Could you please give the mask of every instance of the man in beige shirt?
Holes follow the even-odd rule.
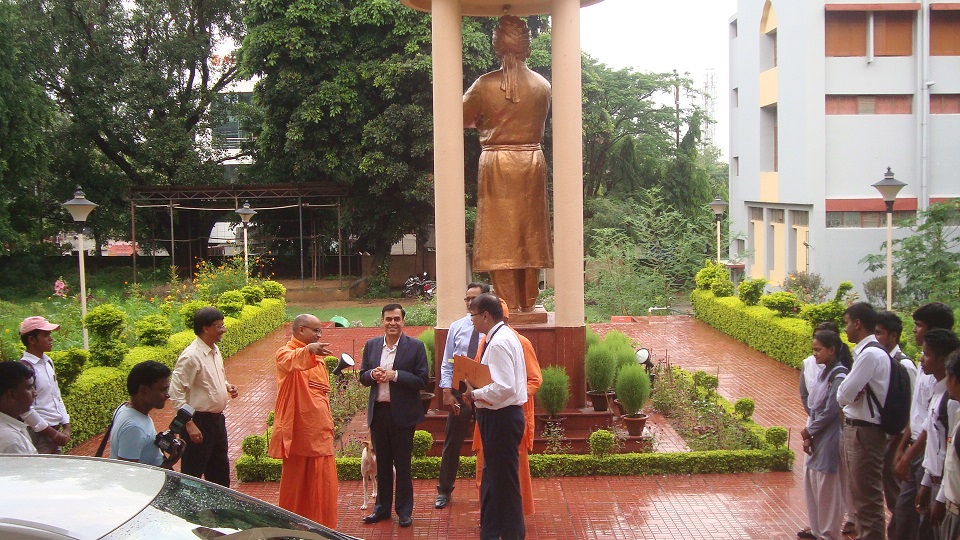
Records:
[[[228,487],[230,482],[227,435],[223,413],[229,397],[238,397],[237,387],[226,381],[222,357],[217,345],[226,331],[223,313],[212,307],[205,307],[198,310],[194,317],[194,330],[197,337],[179,356],[171,380],[170,399],[176,409],[188,404],[195,409],[194,417],[186,426],[189,441],[181,459],[181,472]]]

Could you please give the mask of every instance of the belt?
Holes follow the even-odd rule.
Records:
[[[946,510],[952,514],[960,516],[960,507],[956,504],[949,500],[946,500]]]
[[[223,416],[223,412],[216,413],[212,412],[200,411],[196,411],[193,416],[196,417],[216,417]]]
[[[862,420],[855,419],[845,418],[845,423],[847,426],[860,427],[870,427],[879,428],[880,426],[879,424],[866,421]]]

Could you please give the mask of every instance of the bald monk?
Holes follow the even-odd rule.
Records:
[[[319,319],[313,315],[301,314],[294,319],[292,339],[276,352],[278,390],[273,430],[268,451],[268,456],[283,460],[278,506],[334,529],[337,525],[337,505],[338,483],[334,449],[334,426],[328,399],[330,384],[326,368],[322,360],[323,356],[331,354],[327,348],[329,344],[319,342],[321,331]]]
[[[524,433],[519,448],[519,475],[524,515],[533,515],[535,508],[532,487],[532,477],[529,465],[529,453],[533,448],[535,428],[534,406],[534,396],[542,383],[542,375],[535,351],[529,339],[518,333],[515,329],[507,327],[516,334],[523,348],[527,377],[527,401],[523,406],[525,425]],[[472,448],[477,451],[476,482],[480,486],[484,461],[482,443],[479,434],[479,429],[475,427]],[[479,358],[485,345],[485,339],[481,338],[477,358]],[[508,324],[509,316],[509,311],[504,307],[504,322]]]
[[[501,69],[483,75],[475,81],[463,96],[464,126],[478,130],[482,151],[479,161],[477,214],[473,250],[473,271],[489,272],[494,289],[512,311],[528,312],[533,310],[539,291],[539,269],[553,267],[553,253],[547,195],[547,167],[541,146],[545,123],[550,105],[551,86],[548,80],[525,66],[530,53],[530,32],[525,22],[514,16],[502,16],[493,34],[493,48],[502,64]]]

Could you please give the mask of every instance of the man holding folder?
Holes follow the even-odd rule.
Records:
[[[503,312],[499,299],[490,293],[479,296],[470,303],[470,314],[477,331],[485,334],[486,342],[479,362],[489,369],[491,382],[476,389],[468,383],[463,398],[467,404],[475,404],[478,424],[485,451],[485,464],[481,487],[481,538],[523,539],[525,532],[519,476],[519,446],[526,426],[522,406],[527,401],[526,370],[522,346],[516,334],[503,324]]]

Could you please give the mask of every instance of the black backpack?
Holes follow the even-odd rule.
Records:
[[[890,375],[885,404],[881,404],[868,383],[866,390],[871,416],[875,416],[879,412],[881,429],[888,434],[893,435],[903,432],[908,422],[912,398],[909,374],[902,364],[889,355],[885,349],[877,343],[871,342],[864,347],[875,347],[884,351],[890,360]],[[876,404],[877,412],[873,409]]]

